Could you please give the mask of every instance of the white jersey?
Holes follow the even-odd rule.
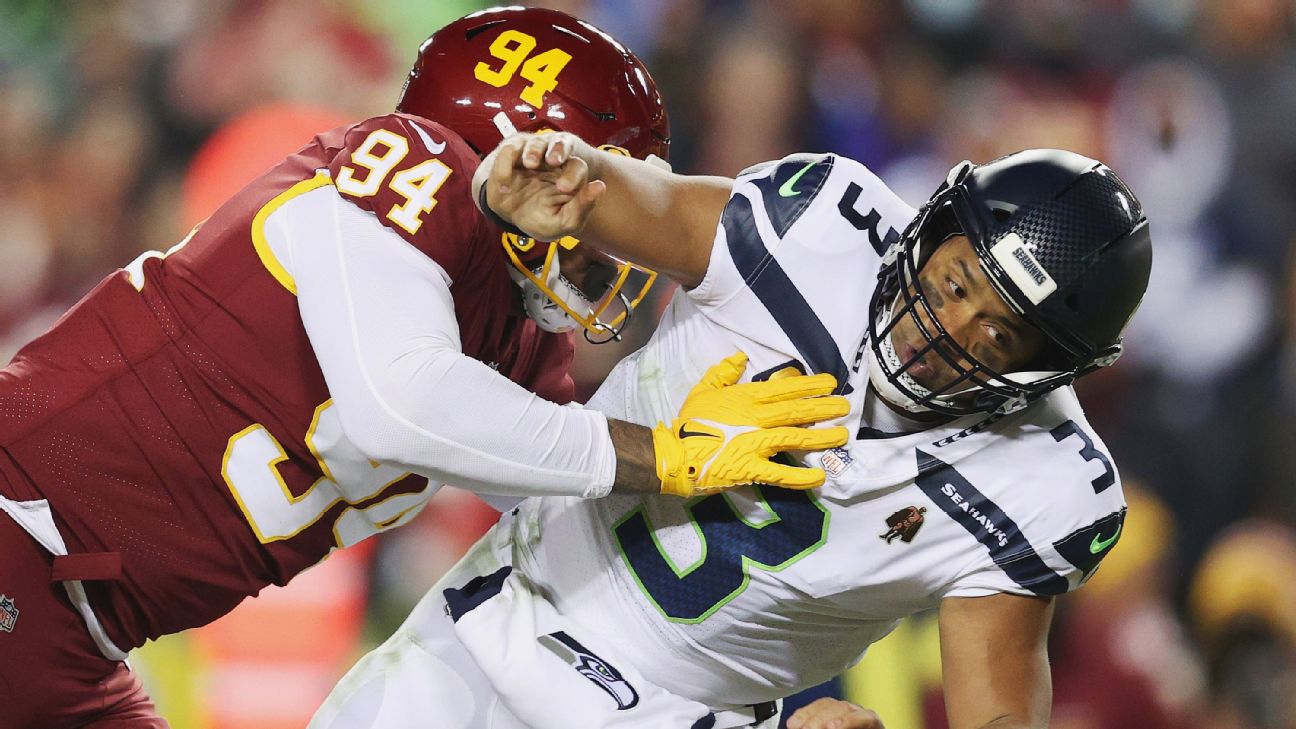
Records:
[[[517,564],[565,615],[632,657],[644,677],[671,691],[716,708],[778,699],[841,673],[906,615],[936,607],[943,597],[993,594],[1056,595],[1077,588],[1119,536],[1125,509],[1117,475],[1104,445],[1091,430],[1071,388],[1060,389],[1014,415],[972,415],[921,432],[889,433],[872,406],[864,352],[869,305],[883,252],[916,214],[864,166],[834,155],[796,155],[740,175],[723,217],[706,276],[697,288],[676,295],[649,345],[617,366],[590,404],[611,416],[645,424],[670,419],[707,366],[740,349],[751,357],[746,379],[763,379],[788,368],[836,375],[853,408],[842,422],[854,436],[846,447],[809,458],[828,472],[828,483],[812,493],[757,486],[686,501],[671,497],[554,498],[527,502],[517,518]]]

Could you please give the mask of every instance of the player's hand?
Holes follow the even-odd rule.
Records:
[[[849,404],[845,397],[829,395],[838,385],[831,374],[799,375],[762,382],[737,384],[747,364],[746,354],[738,353],[711,367],[689,394],[674,422],[658,424],[653,433],[657,472],[664,492],[686,497],[752,483],[772,484],[795,489],[815,488],[823,484],[826,475],[822,469],[790,466],[770,461],[773,456],[784,451],[818,451],[846,444],[848,431],[842,426],[820,429],[796,427],[841,417],[849,413]]]
[[[573,134],[556,132],[541,135],[519,134],[509,137],[484,161],[482,167],[487,169],[486,185],[486,203],[496,215],[538,240],[555,240],[580,232],[606,186],[602,182],[591,178],[590,162],[599,153]]]
[[[821,698],[795,712],[787,721],[787,729],[884,729],[883,723],[875,713],[849,702],[832,698]]]

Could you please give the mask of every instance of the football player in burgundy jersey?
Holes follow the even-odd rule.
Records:
[[[239,192],[169,252],[146,254],[104,280],[0,373],[0,707],[0,727],[165,727],[124,662],[126,652],[148,639],[210,622],[269,584],[283,584],[331,552],[413,519],[442,481],[501,496],[560,495],[595,497],[614,491],[662,490],[682,495],[756,480],[805,488],[822,483],[823,471],[771,464],[775,451],[825,449],[845,442],[845,430],[791,427],[846,414],[831,375],[737,386],[743,358],[731,358],[708,374],[676,421],[652,431],[562,403],[571,399],[572,326],[595,338],[613,337],[643,295],[624,291],[632,267],[590,253],[569,239],[548,245],[507,234],[477,213],[468,189],[480,156],[513,131],[564,130],[639,157],[666,154],[669,126],[656,86],[634,55],[594,27],[552,10],[512,8],[475,13],[442,29],[423,45],[395,112],[322,134]]]

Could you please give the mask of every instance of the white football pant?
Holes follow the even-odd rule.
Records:
[[[605,642],[591,638],[562,617],[549,601],[534,593],[524,575],[512,569],[511,515],[507,515],[422,599],[396,634],[364,657],[339,682],[309,724],[309,729],[718,729],[754,725],[753,714],[736,711],[713,713],[703,704],[672,694],[642,678],[632,663]],[[758,726],[777,727],[777,715]]]

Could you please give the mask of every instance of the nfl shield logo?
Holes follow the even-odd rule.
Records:
[[[823,452],[820,458],[822,466],[828,475],[837,478],[853,463],[853,459],[846,448],[836,447]]]
[[[16,608],[13,600],[0,593],[0,630],[7,632],[12,632],[16,624],[19,612]]]

